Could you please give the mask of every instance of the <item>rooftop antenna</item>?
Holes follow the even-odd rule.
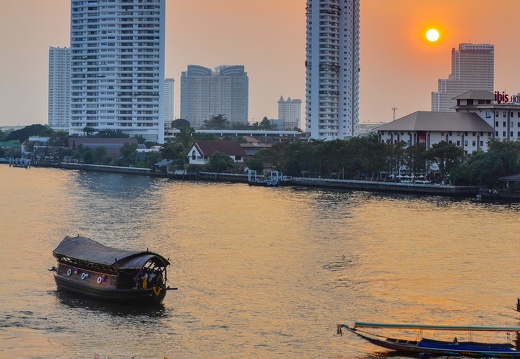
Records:
[[[395,121],[396,117],[396,112],[397,108],[395,107],[392,108],[393,114],[393,121]]]

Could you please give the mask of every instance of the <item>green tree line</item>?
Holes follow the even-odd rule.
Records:
[[[393,143],[381,143],[376,134],[365,137],[355,137],[347,140],[298,142],[286,142],[276,143],[270,148],[261,150],[246,160],[247,167],[261,172],[265,169],[275,169],[289,176],[365,180],[394,180],[400,175],[426,176],[434,183],[450,183],[454,185],[471,185],[492,188],[500,187],[500,177],[520,173],[520,142],[492,140],[488,143],[488,152],[478,151],[472,154],[465,154],[461,148],[451,143],[442,141],[427,149],[422,143],[409,146],[405,142]],[[9,133],[0,132],[0,140],[5,141],[15,139],[22,142],[32,135],[49,136],[49,147],[42,150],[41,156],[52,157],[62,161],[65,156],[84,163],[128,166],[151,167],[155,163],[163,159],[172,161],[171,169],[197,171],[201,168],[188,166],[188,152],[195,141],[217,139],[214,135],[197,133],[190,127],[180,127],[176,137],[167,141],[161,148],[160,152],[150,152],[143,158],[137,157],[137,145],[125,144],[120,151],[120,157],[116,159],[109,157],[104,147],[93,149],[80,146],[76,149],[66,148],[68,136],[64,131],[53,131],[44,125],[31,125],[23,129]],[[225,171],[239,171],[238,167],[224,155],[217,152],[204,170]],[[103,132],[102,136],[117,136],[121,134]],[[221,122],[226,120],[219,117],[212,119]]]

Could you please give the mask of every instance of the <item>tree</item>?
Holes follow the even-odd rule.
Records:
[[[246,158],[245,162],[247,167],[251,170],[255,170],[257,173],[261,173],[264,169],[264,166],[262,161],[257,157],[253,157],[249,158]]]
[[[14,140],[18,140],[21,144],[31,136],[35,136],[50,137],[53,131],[50,127],[44,125],[38,124],[34,124],[25,127],[21,129],[17,130],[11,132],[6,136],[5,141]]]
[[[492,140],[488,142],[488,152],[479,151],[473,154],[462,164],[450,172],[450,178],[457,181],[457,185],[461,183],[495,188],[500,186],[500,177],[516,174],[520,173],[520,142]]]
[[[389,174],[396,175],[400,175],[400,170],[403,164],[406,145],[406,142],[401,141],[395,144],[388,142],[384,144],[384,155],[386,166],[386,170]]]
[[[171,122],[171,127],[174,128],[178,129],[185,128],[190,128],[191,126],[190,122],[187,120],[180,118]]]
[[[65,131],[54,131],[50,136],[48,143],[49,146],[56,146],[54,147],[63,146],[67,146],[67,141],[69,136],[67,132]]]
[[[409,170],[410,170],[412,174],[416,175],[426,169],[426,160],[425,156],[426,150],[425,144],[417,143],[407,147],[404,152],[404,163]]]
[[[130,136],[126,133],[120,130],[105,129],[97,132],[95,137],[102,138],[129,138]],[[141,136],[136,136],[136,139],[137,137],[139,142],[139,137],[143,137]],[[142,138],[143,140],[143,144],[144,142],[144,138]]]
[[[267,117],[264,117],[260,123],[258,127],[262,130],[270,130],[272,127],[270,123],[270,122]]]
[[[448,172],[453,169],[462,162],[464,154],[464,150],[458,146],[452,143],[449,143],[445,141],[440,142],[432,145],[432,147],[426,151],[425,158],[438,164],[441,177],[444,180],[446,180]]]
[[[175,139],[175,143],[177,143],[181,145],[187,152],[195,140],[194,135],[195,135],[195,131],[193,128],[189,127],[187,128],[181,128],[179,129],[180,133],[176,135]]]
[[[218,173],[223,172],[229,169],[234,168],[235,164],[235,163],[229,156],[224,154],[220,152],[215,152],[214,154],[210,156],[209,161],[209,168],[210,170]]]
[[[121,166],[135,165],[137,153],[137,144],[132,144],[126,143],[121,147],[120,152],[121,156],[119,160],[118,159],[118,164]]]
[[[161,149],[161,155],[162,159],[173,160],[174,162],[174,167],[179,169],[184,167],[187,162],[187,151],[182,144],[175,141],[168,141]]]
[[[230,127],[230,123],[224,115],[220,114],[219,115],[213,116],[208,120],[204,120],[204,125],[201,127],[204,129],[213,129],[220,130],[227,129]]]
[[[83,132],[88,136],[92,136],[96,131],[96,129],[92,127],[88,126],[87,126],[83,128]]]

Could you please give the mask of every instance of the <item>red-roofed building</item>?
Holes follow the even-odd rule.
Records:
[[[209,140],[201,140],[195,142],[188,153],[189,164],[194,165],[204,165],[208,163],[210,158],[214,153],[219,152],[228,156],[237,163],[243,163],[246,155],[244,150],[237,141]]]

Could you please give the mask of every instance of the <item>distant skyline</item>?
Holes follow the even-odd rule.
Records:
[[[487,0],[438,0],[434,2],[411,0],[361,0],[360,123],[391,121],[395,106],[397,119],[418,110],[430,110],[431,92],[437,90],[437,80],[447,77],[451,70],[451,49],[462,43],[494,44],[495,48],[495,89],[516,95],[520,90],[520,44],[517,40],[516,27],[517,18],[520,13],[520,0],[504,0],[494,5]],[[166,0],[166,77],[175,78],[175,118],[179,117],[180,104],[179,89],[181,72],[189,65],[212,67],[216,64],[245,65],[249,78],[249,122],[260,121],[264,117],[277,118],[277,102],[280,96],[305,99],[305,0],[200,0],[196,1]],[[2,48],[0,59],[0,126],[47,123],[48,52],[50,47],[69,47],[70,0],[0,0],[0,41]],[[425,33],[430,26],[440,30],[440,39],[434,43],[426,42]]]

